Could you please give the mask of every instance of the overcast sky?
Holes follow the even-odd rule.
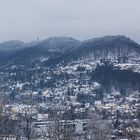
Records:
[[[140,0],[0,0],[0,42],[7,40],[17,40],[28,41],[35,40],[38,36],[41,40],[51,36],[71,36],[78,39],[82,40],[90,38],[103,36],[106,35],[111,35],[122,34],[130,37],[136,41],[140,43]]]

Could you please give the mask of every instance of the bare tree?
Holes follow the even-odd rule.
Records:
[[[0,94],[0,139],[4,139],[7,138],[5,139],[10,140],[12,136],[13,138],[15,135],[14,130],[14,126],[13,122],[10,118],[10,115],[5,113],[5,98],[6,100],[5,94],[1,93]]]
[[[19,123],[17,127],[18,131],[17,133],[18,139],[22,136],[20,135],[22,135],[28,139],[26,140],[31,140],[33,135],[33,131],[32,124],[35,119],[35,117],[37,114],[36,105],[34,101],[33,102],[32,91],[29,96],[28,101],[27,100],[26,104],[19,105],[18,115],[18,119]]]
[[[110,134],[111,128],[107,121],[106,120],[102,120],[100,116],[95,113],[91,111],[89,111],[89,121],[87,127],[87,138],[90,140],[109,140],[110,138]]]
[[[53,118],[49,121],[48,128],[48,136],[50,140],[58,140],[62,138],[63,130],[63,128],[62,115],[61,111],[56,111],[56,113],[55,113]]]
[[[136,140],[140,135],[139,131],[140,127],[139,128],[140,124],[139,122],[136,123],[131,120],[129,120],[129,123],[124,125],[123,132],[124,136],[129,139],[132,140]]]
[[[67,107],[65,110],[66,115],[65,113],[65,115],[63,114],[61,109],[57,110],[55,114],[54,113],[54,118],[52,118],[49,124],[48,131],[49,139],[52,140],[72,140],[72,137],[70,128],[68,120]]]

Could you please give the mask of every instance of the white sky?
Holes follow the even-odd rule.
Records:
[[[36,39],[38,36],[41,40],[51,36],[71,36],[77,39],[83,40],[85,39],[107,35],[113,35],[122,34],[127,36],[131,38],[140,43],[140,0],[0,0],[0,42],[7,40],[15,40],[30,41]]]

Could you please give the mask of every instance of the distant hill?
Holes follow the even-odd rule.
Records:
[[[119,36],[106,36],[99,38],[95,38],[81,42],[75,39],[68,37],[55,37],[44,40],[38,42],[25,44],[25,43],[18,41],[11,41],[4,43],[3,42],[0,46],[0,53],[4,51],[14,51],[14,53],[13,53],[7,57],[6,57],[5,61],[11,61],[21,63],[27,63],[39,60],[40,61],[48,61],[55,62],[68,61],[80,59],[91,59],[99,60],[104,58],[105,59],[115,59],[122,58],[131,59],[129,58],[135,59],[139,59],[140,55],[140,45],[128,38],[127,37],[118,35]],[[6,56],[5,52],[4,55]]]
[[[105,58],[107,59],[116,58],[116,59],[120,57],[139,57],[140,53],[140,46],[136,43],[130,39],[124,36],[107,36],[100,38],[96,38],[88,40],[82,42],[79,48],[77,48],[74,54],[75,56],[73,57],[81,58],[85,58],[91,57],[98,60],[99,59]]]
[[[23,62],[31,62],[35,60],[42,60],[40,61],[46,60],[52,58],[56,58],[60,57],[65,54],[67,54],[71,52],[78,46],[79,46],[80,43],[81,42],[72,38],[66,37],[52,37],[54,38],[49,38],[36,43],[30,43],[22,45],[22,49],[20,49],[11,55],[7,57],[8,58],[4,60],[6,61],[10,61]],[[17,47],[21,48],[20,44],[19,46],[17,46],[19,45],[15,46],[15,50]],[[13,49],[12,43],[11,46]],[[9,47],[10,49],[10,45],[9,43]]]
[[[9,94],[12,98],[17,100],[17,102],[24,100],[17,95],[31,91],[35,91],[40,93],[46,90],[51,94],[63,93],[67,94],[68,90],[70,94],[75,95],[80,103],[84,103],[88,102],[92,103],[96,100],[102,100],[105,94],[109,94],[114,92],[118,92],[125,97],[140,90],[140,45],[135,42],[128,37],[117,35],[119,36],[106,36],[99,38],[95,38],[83,41],[79,41],[73,38],[69,37],[54,37],[46,39],[47,40],[28,42],[30,43],[23,43],[19,41],[12,41],[5,43],[1,43],[5,45],[0,45],[0,85],[1,89]]]

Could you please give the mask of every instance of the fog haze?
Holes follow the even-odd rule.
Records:
[[[38,36],[40,39],[44,39],[48,37],[57,36],[71,36],[77,39],[82,40],[90,38],[103,36],[106,35],[116,35],[120,34],[125,35],[140,43],[140,17],[139,19],[140,10],[139,6],[140,4],[140,0],[0,0],[0,42],[8,40],[17,40],[28,41],[35,40]]]

